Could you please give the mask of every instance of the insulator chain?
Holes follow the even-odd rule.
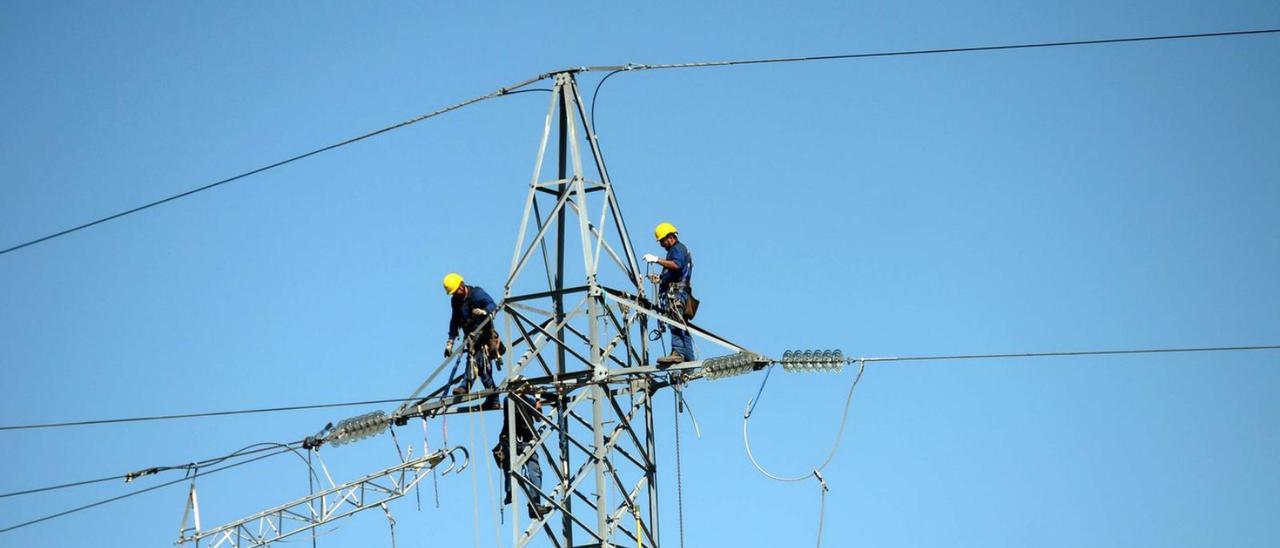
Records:
[[[752,352],[741,352],[731,355],[712,358],[704,360],[702,370],[707,380],[716,380],[749,373],[755,370],[758,364],[768,363],[766,359]]]
[[[786,371],[791,372],[840,372],[846,362],[842,352],[838,350],[789,350],[784,352],[781,363]]]
[[[388,426],[390,421],[385,412],[380,410],[341,420],[327,437],[327,441],[334,446],[338,446],[355,442],[381,434]]]

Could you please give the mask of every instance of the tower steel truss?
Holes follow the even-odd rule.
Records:
[[[516,432],[507,431],[508,479],[513,497],[512,546],[523,546],[542,535],[554,546],[660,545],[656,453],[652,403],[654,392],[669,384],[668,374],[689,369],[697,362],[661,371],[650,365],[650,335],[657,322],[676,323],[653,305],[596,137],[572,71],[556,73],[522,217],[498,313],[510,368],[496,392],[508,394],[539,393],[551,404],[537,410],[518,397],[506,408],[508,429],[516,429],[516,412],[529,414],[540,427],[533,443],[517,444]],[[471,404],[489,392],[454,396],[439,388],[393,414],[396,419],[476,409]],[[524,464],[533,457],[552,464],[546,490],[524,475]],[[548,503],[549,511],[534,510],[532,520],[522,524],[522,509],[532,493]],[[741,348],[696,326],[678,323],[697,335],[736,352]],[[546,176],[549,167],[556,169],[553,177]]]
[[[410,418],[485,411],[479,402],[492,396],[537,395],[550,405],[534,407],[520,397],[507,397],[506,420],[507,481],[512,495],[512,546],[525,546],[541,536],[554,547],[633,545],[662,546],[659,531],[657,449],[653,419],[653,397],[657,390],[704,376],[702,366],[719,371],[760,369],[770,361],[700,327],[662,311],[646,292],[646,274],[642,272],[572,69],[550,75],[554,82],[511,262],[496,313],[485,320],[497,327],[505,346],[506,378],[494,389],[456,395],[448,389],[466,373],[457,374],[458,355],[446,358],[392,414],[368,414],[317,438],[316,444],[339,443],[380,433],[388,424],[404,425]],[[734,356],[663,366],[650,365],[650,335],[662,324],[679,327],[704,340],[729,350]],[[534,458],[549,463],[549,486],[526,476],[525,463]],[[535,433],[532,443],[517,443],[517,412],[533,418]],[[520,518],[532,494],[546,504],[528,505],[532,515],[527,523]],[[268,515],[263,513],[218,529],[231,530]],[[554,177],[543,174],[548,163],[554,166]],[[455,371],[440,379],[452,360]]]
[[[449,452],[443,451],[437,452],[409,460],[350,482],[334,486],[308,496],[208,530],[200,530],[198,505],[195,505],[195,528],[184,527],[176,544],[214,548],[244,548],[268,545],[371,508],[385,507],[386,503],[402,497],[427,476],[425,473],[440,463]],[[195,504],[194,489],[191,495],[190,504]]]

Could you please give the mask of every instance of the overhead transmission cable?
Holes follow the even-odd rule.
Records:
[[[317,409],[356,406],[389,403],[401,403],[414,398],[392,398],[371,400],[263,408],[162,415],[123,418],[101,419],[63,422],[0,426],[0,431],[67,427],[152,421],[239,415]]]
[[[187,482],[196,477],[200,477],[232,468],[292,451],[292,448],[286,447],[275,452],[257,456],[246,460],[240,461],[204,471],[195,468],[184,477],[121,495],[101,500],[10,526],[0,529],[0,533],[8,532],[31,525],[83,511],[89,509],[135,496],[176,484]]]
[[[99,478],[4,493],[0,493],[0,498],[4,498],[50,491],[109,481],[116,481],[123,480],[127,483],[142,477],[173,470],[185,470],[189,471],[219,464],[234,458],[252,455],[276,449],[282,449],[290,451],[296,451],[296,446],[300,446],[302,441],[285,444],[273,442],[262,442],[249,445],[226,455],[180,465],[148,467],[132,472]]]
[[[1084,40],[1043,42],[982,46],[891,51],[826,55],[747,59],[663,64],[631,64],[619,66],[600,66],[584,67],[583,71],[628,71],[691,68],[699,68],[744,65],[843,60],[885,57],[963,53],[1026,49],[1033,49],[1142,42],[1180,40],[1241,36],[1280,33],[1280,28],[1203,33],[1160,35]]]
[[[851,358],[841,361],[858,364],[858,369],[850,385],[832,445],[825,459],[808,473],[797,476],[782,476],[766,470],[756,459],[751,448],[748,427],[749,420],[760,400],[772,370],[772,366],[767,370],[756,395],[747,402],[742,421],[742,437],[747,456],[754,468],[769,479],[782,482],[797,482],[812,478],[818,480],[820,492],[820,506],[818,519],[817,546],[821,546],[825,514],[825,497],[829,487],[821,473],[832,461],[837,451],[846,427],[853,394],[865,371],[866,363],[871,362],[883,363],[890,362],[954,360],[999,359],[1081,356],[1126,355],[1170,353],[1215,352],[1272,350],[1280,349],[1280,345],[1261,345],[1253,346],[1137,349],[1019,353],[936,355],[889,357]],[[783,363],[787,366],[789,358],[784,358]],[[839,357],[839,352],[833,355]],[[826,371],[832,368],[824,367]]]
[[[198,187],[129,209],[1,250],[1,255],[65,235],[176,200],[208,190],[313,156],[367,139],[429,119],[485,100],[526,91],[538,91],[537,89],[523,90],[518,89],[547,78],[550,74],[541,74],[536,77],[475,97],[378,129],[319,148]]]
[[[539,90],[522,88],[550,77],[559,72],[619,72],[687,68],[701,68],[746,65],[845,60],[885,57],[981,52],[1007,50],[1047,48],[1228,37],[1269,34],[1280,32],[1280,28],[1250,30],[1084,40],[1028,43],[984,46],[906,50],[827,55],[658,64],[638,64],[571,67],[559,71],[547,72],[486,94],[468,99],[404,121],[248,171],[155,201],[0,250],[1,255],[62,236],[229,183],[300,160],[398,129],[486,100],[506,95]]]
[[[1280,345],[1255,345],[1249,346],[1196,347],[1043,352],[1021,353],[972,354],[854,358],[868,363],[891,362],[995,359],[1085,356],[1174,353],[1219,352],[1273,350],[1280,350]],[[290,406],[204,412],[133,417],[0,426],[0,431],[22,430],[110,424],[239,415],[354,406],[412,401],[420,399],[416,394],[410,397]]]

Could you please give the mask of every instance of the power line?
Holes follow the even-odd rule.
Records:
[[[768,58],[663,64],[634,64],[607,66],[588,66],[564,69],[568,72],[625,71],[718,67],[723,66],[841,60],[886,57],[1062,47],[1142,42],[1243,36],[1277,33],[1280,29],[1259,29],[1255,30],[1136,37],[998,45],[954,48],[925,49],[795,57]],[[199,187],[10,247],[0,251],[1,255],[62,236],[232,182],[331,150],[414,124],[430,118],[492,98],[542,89],[521,90],[526,86],[552,76],[556,72],[548,72],[503,88],[376,130]]]
[[[1069,41],[1045,42],[967,47],[875,52],[813,56],[750,59],[662,64],[632,64],[620,66],[602,66],[584,67],[582,71],[624,71],[714,67],[725,66],[820,61],[902,56],[941,54],[1063,47],[1158,41],[1181,40],[1220,37],[1230,37],[1276,33],[1280,32],[1280,28],[1237,31],[1133,37]]]
[[[207,417],[264,413],[301,410],[355,406],[388,403],[400,403],[413,400],[417,398],[394,398],[345,402],[276,407],[221,411],[147,416],[124,418],[101,419],[37,424],[0,426],[0,431],[37,429],[93,425],[138,422]]]
[[[0,533],[9,532],[24,527],[89,509],[135,496],[203,476],[218,472],[253,462],[294,450],[290,448],[286,448],[274,453],[270,453],[203,472],[197,470],[188,476],[122,495],[101,500],[53,514],[48,515],[1,529]]]
[[[1265,350],[1280,350],[1280,345],[1256,345],[1251,346],[1199,347],[1136,349],[1042,352],[1020,353],[972,354],[852,358],[847,361],[852,362],[863,361],[868,363],[885,362],[961,360],[1082,356],[1139,354],[1252,351]],[[0,426],[0,431],[24,430],[152,421],[252,414],[355,406],[416,401],[421,398],[415,397],[367,400],[303,405],[161,415],[34,424]]]
[[[926,361],[1023,358],[1075,356],[1091,356],[1114,355],[1172,353],[1220,352],[1241,351],[1280,350],[1280,345],[1260,345],[1254,346],[1170,348],[1106,350],[1090,351],[1070,351],[1022,353],[980,354],[885,357],[852,358],[846,361],[853,362],[864,361],[869,363],[876,362]]]
[[[484,95],[465,100],[407,120],[298,155],[164,198],[45,236],[16,245],[0,251],[1,255],[65,235],[198,193],[319,154],[417,123],[482,101],[514,93],[518,89],[546,78],[547,73],[531,79],[519,82],[511,86],[504,87]]]
[[[251,455],[278,448],[293,450],[293,446],[300,446],[302,441],[285,444],[270,442],[257,443],[242,448],[226,455],[180,465],[149,467],[133,472],[94,479],[73,482],[0,494],[0,498],[5,498],[74,487],[115,480],[122,480],[130,482],[137,478],[172,470],[196,470],[200,468],[219,464],[233,458]]]

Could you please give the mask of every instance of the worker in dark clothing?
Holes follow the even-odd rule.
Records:
[[[504,422],[498,442],[492,451],[496,463],[506,475],[504,504],[512,503],[511,486],[513,480],[523,483],[518,479],[512,477],[512,459],[508,457],[511,427],[509,420],[513,413],[515,417],[515,459],[529,451],[529,457],[521,466],[522,476],[532,485],[526,489],[529,500],[528,512],[531,519],[536,519],[546,515],[553,509],[549,506],[542,505],[539,490],[542,484],[540,463],[537,452],[528,450],[537,441],[538,434],[536,425],[540,421],[539,412],[542,403],[536,392],[533,396],[520,394],[518,402],[509,397],[504,400],[503,416]]]
[[[659,265],[663,270],[658,277],[659,289],[659,302],[661,310],[667,313],[680,324],[686,323],[686,304],[692,295],[691,278],[693,267],[693,259],[687,247],[679,241],[676,227],[670,223],[664,222],[655,227],[655,236],[660,245],[668,251],[664,260],[652,254],[647,254],[642,257],[646,262]],[[673,325],[669,328],[671,332],[671,354],[658,359],[658,364],[672,364],[695,360],[692,337],[686,329]]]
[[[478,374],[484,388],[492,390],[496,386],[492,377],[492,364],[502,365],[501,356],[505,349],[490,319],[498,309],[492,298],[481,287],[465,284],[462,277],[455,273],[450,273],[443,278],[444,289],[451,298],[452,311],[444,353],[446,357],[452,355],[455,337],[461,331],[464,351],[468,354],[467,367],[463,383],[452,391],[458,395],[467,393]],[[499,408],[497,394],[492,394],[484,400],[483,407],[491,409]]]

